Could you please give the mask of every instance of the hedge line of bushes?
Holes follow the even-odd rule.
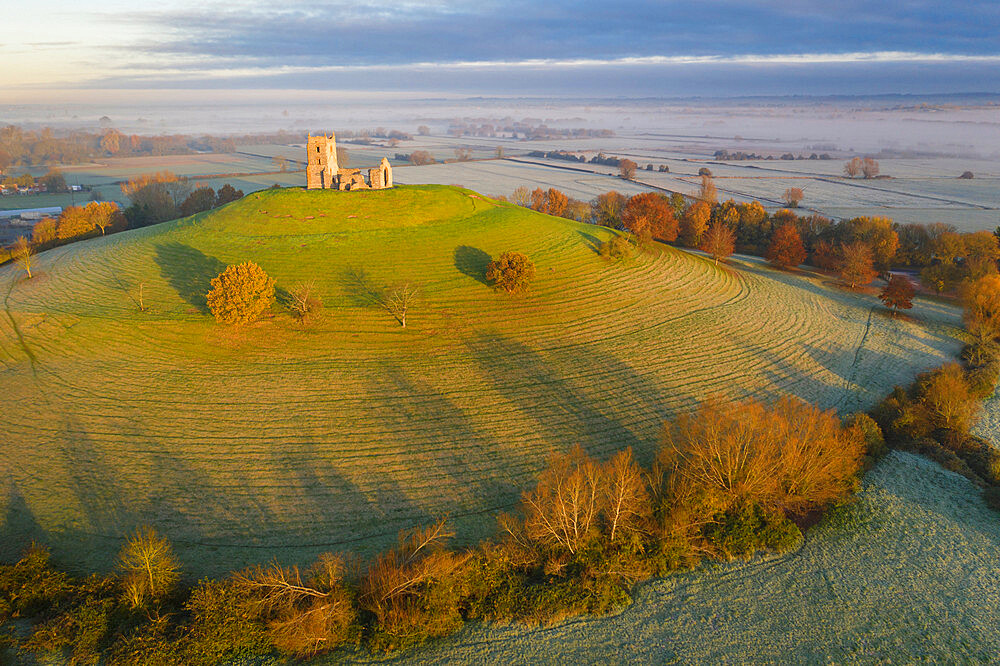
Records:
[[[988,505],[1000,511],[1000,452],[990,442],[969,433],[981,408],[981,401],[991,396],[1000,377],[1000,347],[991,339],[980,338],[963,349],[961,363],[951,363],[918,376],[909,388],[898,387],[872,411],[872,415],[881,428],[889,446],[922,454],[938,462],[946,468],[967,477],[983,490]]]
[[[450,549],[446,522],[402,533],[398,544],[365,565],[325,554],[306,570],[274,564],[187,586],[178,583],[178,565],[169,544],[147,528],[135,533],[124,546],[115,574],[75,578],[53,567],[45,550],[33,546],[18,563],[0,566],[0,647],[82,663],[212,664],[278,653],[306,657],[352,643],[377,651],[394,651],[452,632],[471,619],[542,623],[581,613],[602,614],[630,603],[632,588],[642,580],[694,566],[702,560],[745,557],[762,550],[785,551],[801,541],[800,527],[826,508],[845,499],[856,487],[864,459],[884,446],[877,425],[865,414],[842,423],[834,414],[788,398],[769,405],[749,401],[735,404],[712,398],[695,410],[666,424],[657,456],[649,467],[640,466],[628,449],[601,463],[578,448],[552,457],[515,512],[500,516],[498,535],[469,549]],[[21,634],[12,629],[20,617]]]

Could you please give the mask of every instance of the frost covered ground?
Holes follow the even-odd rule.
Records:
[[[995,572],[1000,555],[1000,518],[987,508],[970,482],[921,457],[894,451],[869,474],[856,503],[836,511],[809,532],[801,549],[779,558],[706,567],[640,586],[633,605],[613,617],[573,619],[548,627],[500,626],[475,622],[453,637],[398,657],[389,663],[502,663],[507,664],[552,663],[944,663],[993,662],[1000,651],[1000,581]],[[359,653],[357,661],[371,661]]]

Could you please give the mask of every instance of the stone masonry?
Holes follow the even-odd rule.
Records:
[[[343,191],[371,189],[384,189],[393,187],[392,168],[387,159],[383,158],[378,167],[369,169],[367,182],[361,169],[339,168],[337,160],[335,134],[319,136],[309,136],[307,143],[307,189],[337,189]]]

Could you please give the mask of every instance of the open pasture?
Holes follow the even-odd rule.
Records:
[[[272,189],[195,217],[57,248],[38,256],[37,276],[26,282],[13,265],[1,266],[0,368],[6,438],[0,443],[2,557],[10,558],[33,539],[52,544],[57,560],[75,568],[107,569],[126,532],[149,521],[173,541],[189,574],[214,574],[273,558],[297,563],[329,549],[370,553],[393,539],[398,530],[448,514],[465,542],[493,532],[495,511],[510,508],[552,452],[579,444],[599,458],[630,445],[648,462],[663,420],[711,394],[766,397],[790,394],[845,413],[869,406],[897,383],[953,357],[960,348],[957,310],[920,300],[909,318],[886,318],[873,297],[844,292],[814,276],[776,272],[749,258],[720,267],[701,257],[660,246],[624,265],[605,262],[594,248],[614,232],[492,202],[468,190],[424,185],[369,193]],[[207,313],[204,295],[225,264],[254,259],[277,280],[279,294],[303,280],[313,280],[327,307],[321,319],[303,328],[282,313],[241,331],[219,327]],[[494,294],[482,277],[488,258],[511,248],[528,253],[539,270],[532,293],[523,299]],[[418,285],[422,296],[403,330],[370,296],[401,280]],[[140,287],[148,313],[137,308]]]

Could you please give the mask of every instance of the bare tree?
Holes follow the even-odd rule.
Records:
[[[639,519],[649,514],[649,499],[643,474],[633,458],[631,447],[617,453],[603,468],[604,481],[601,485],[604,496],[603,501],[610,539],[613,543],[620,532],[633,530]]]
[[[468,556],[455,554],[444,546],[454,533],[447,530],[445,519],[430,527],[401,533],[398,547],[376,556],[360,584],[358,601],[361,607],[375,615],[381,628],[397,637],[412,635],[439,635],[449,630],[449,618],[443,613],[436,613],[432,596],[434,583],[450,584],[449,579]]]
[[[179,579],[180,564],[176,558],[168,541],[158,535],[152,527],[142,526],[129,537],[119,556],[119,567],[124,573],[124,587],[126,597],[133,607],[139,608],[149,599],[160,597],[169,592]]]
[[[844,170],[845,175],[850,178],[855,178],[861,173],[862,167],[862,161],[859,157],[855,157],[845,163]]]
[[[276,646],[285,651],[301,657],[308,657],[334,648],[346,640],[349,628],[356,616],[350,597],[343,583],[345,568],[342,558],[329,554],[323,554],[303,578],[298,567],[284,568],[275,563],[266,568],[258,567],[237,575],[235,579],[238,586],[248,594],[250,607],[267,621],[272,640]]]
[[[307,322],[310,318],[316,315],[322,309],[323,305],[321,298],[317,295],[314,281],[307,281],[294,286],[288,296],[287,300],[287,304],[294,317],[303,323]]]
[[[11,256],[14,262],[26,272],[29,279],[32,277],[31,270],[34,258],[34,250],[30,243],[24,236],[20,236],[15,242],[11,252]]]
[[[697,197],[700,200],[705,202],[710,205],[714,205],[717,201],[718,197],[717,191],[712,178],[710,175],[702,175],[701,179],[701,183]]]
[[[406,326],[406,322],[408,309],[415,303],[419,295],[418,290],[409,283],[402,283],[392,288],[382,302],[383,307],[396,318],[404,329]]]
[[[471,160],[472,156],[472,149],[455,148],[454,153],[457,161],[467,161]]]
[[[713,222],[703,237],[700,249],[711,255],[717,265],[720,259],[724,259],[733,253],[735,246],[735,234],[729,226],[720,221]]]
[[[548,467],[540,476],[536,488],[524,494],[522,499],[525,515],[525,531],[532,540],[561,547],[573,554],[577,553],[591,537],[596,526],[602,499],[602,488],[600,468],[577,446],[569,454],[553,457]]]
[[[525,186],[518,186],[513,192],[511,196],[511,202],[512,202],[519,206],[526,207],[531,207],[531,190]]]
[[[288,168],[288,158],[284,156],[279,155],[272,158],[272,162],[277,166],[280,172],[286,172]]]
[[[792,187],[786,189],[783,195],[784,201],[789,208],[797,208],[799,204],[804,197],[803,189],[798,187]]]
[[[620,177],[627,180],[631,180],[634,179],[638,164],[633,161],[628,159],[622,159],[619,164]]]

